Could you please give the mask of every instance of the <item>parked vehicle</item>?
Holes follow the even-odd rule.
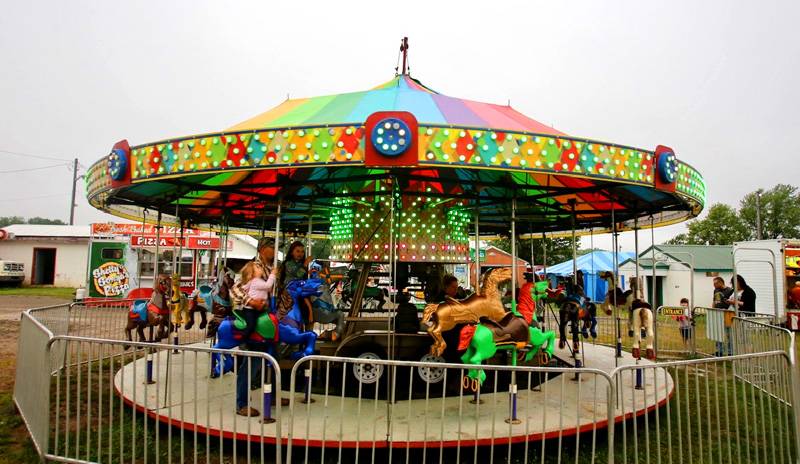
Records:
[[[0,284],[10,284],[18,286],[21,285],[24,280],[24,264],[19,262],[0,259]]]

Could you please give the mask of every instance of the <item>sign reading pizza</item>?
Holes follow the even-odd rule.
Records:
[[[193,236],[185,237],[181,246],[181,237],[167,236],[163,236],[159,237],[151,235],[131,235],[130,242],[132,248],[153,248],[157,246],[163,248],[182,247],[191,250],[219,250],[221,242],[219,237]],[[230,239],[227,243],[227,249],[231,250],[233,245]]]
[[[106,297],[115,297],[124,295],[129,290],[129,274],[125,266],[116,262],[106,262],[101,265],[92,271],[92,276],[94,285],[97,292]]]

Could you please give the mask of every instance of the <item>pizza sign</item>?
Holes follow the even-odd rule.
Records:
[[[107,262],[93,270],[92,274],[94,286],[99,293],[107,297],[123,296],[129,288],[129,275],[127,270],[124,265],[114,262]]]

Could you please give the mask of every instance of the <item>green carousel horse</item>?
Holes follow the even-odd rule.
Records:
[[[553,355],[555,345],[556,335],[554,331],[544,331],[539,328],[538,321],[534,312],[532,324],[529,325],[515,307],[500,320],[496,322],[482,317],[480,324],[466,326],[462,329],[459,346],[459,350],[467,347],[461,359],[464,364],[480,366],[482,362],[493,357],[499,349],[511,351],[512,365],[516,365],[518,358],[523,358],[525,362],[529,362],[537,353],[541,353],[543,363],[547,363]],[[547,281],[536,283],[531,290],[531,295],[535,303],[546,296]],[[482,385],[486,377],[485,372],[481,369],[470,369],[466,377],[472,380],[473,385],[477,382]],[[519,351],[523,351],[524,356],[520,356]]]

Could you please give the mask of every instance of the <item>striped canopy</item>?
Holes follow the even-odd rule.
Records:
[[[275,127],[312,126],[363,123],[369,115],[379,111],[406,111],[414,114],[420,123],[496,129],[500,130],[530,132],[553,135],[564,135],[563,133],[526,116],[510,107],[456,98],[439,94],[407,75],[401,75],[370,90],[334,95],[295,99],[290,99],[265,112],[231,127],[228,131],[243,131]]]

